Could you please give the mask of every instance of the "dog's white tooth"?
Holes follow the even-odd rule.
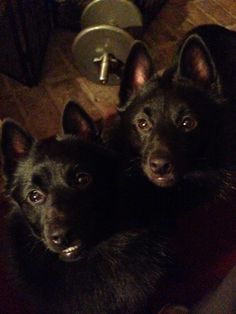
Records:
[[[63,252],[68,253],[69,253],[77,249],[77,245],[70,247],[64,250],[63,251]]]

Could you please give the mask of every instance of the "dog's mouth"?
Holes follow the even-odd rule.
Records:
[[[174,186],[176,182],[176,178],[173,176],[164,177],[162,176],[158,176],[151,173],[147,174],[147,175],[150,181],[152,182],[159,187],[164,188],[166,188]]]
[[[43,238],[44,245],[52,252],[56,254],[60,259],[66,262],[71,262],[76,261],[82,257],[84,249],[80,240],[75,241],[72,243],[66,246],[65,245],[57,246],[50,241],[46,236],[45,238]]]
[[[166,174],[155,173],[148,165],[144,164],[143,165],[143,171],[149,180],[157,186],[162,188],[166,188],[173,187],[176,183],[177,179],[177,175],[173,172],[165,173]]]
[[[81,254],[81,249],[82,251],[81,245],[82,244],[78,243],[71,246],[70,246],[62,250],[58,253],[61,260],[68,262],[72,262],[78,260],[80,258]]]

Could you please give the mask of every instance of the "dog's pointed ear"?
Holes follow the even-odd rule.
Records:
[[[186,38],[181,46],[178,54],[176,78],[186,78],[205,87],[209,86],[216,81],[217,77],[217,73],[215,65],[210,52],[203,40],[198,34],[191,34]]]
[[[132,47],[126,62],[124,69],[123,76],[121,81],[119,97],[120,99],[120,103],[118,109],[120,111],[124,111],[128,105],[128,102],[131,97],[136,94],[138,90],[144,86],[144,85],[150,78],[154,73],[152,60],[144,43],[140,41],[135,41]]]
[[[3,168],[6,175],[11,175],[11,174],[15,167],[18,162],[19,161],[28,156],[29,153],[34,142],[34,140],[32,136],[22,128],[22,127],[12,120],[8,119],[3,121],[2,127],[1,142],[1,147],[3,159]]]
[[[63,129],[65,134],[70,134],[78,136],[80,139],[85,140],[92,140],[94,141],[98,139],[100,135],[100,132],[98,128],[92,119],[88,114],[77,102],[73,101],[69,101],[66,105],[63,113],[62,120]]]

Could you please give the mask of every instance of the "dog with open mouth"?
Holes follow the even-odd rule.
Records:
[[[155,73],[152,59],[145,45],[141,42],[136,42],[131,50],[125,67],[120,89],[120,102],[118,108],[120,115],[120,123],[114,145],[123,150],[128,160],[136,161],[136,165],[153,184],[161,189],[183,190],[183,194],[189,195],[192,203],[197,197],[192,196],[192,192],[199,196],[212,195],[224,196],[226,191],[230,186],[230,171],[235,163],[235,115],[236,47],[236,33],[217,25],[204,25],[192,30],[181,42],[172,66],[164,72],[161,77]],[[225,69],[230,69],[230,73]]]
[[[63,121],[65,136],[36,140],[13,120],[5,120],[2,129],[2,141],[3,167],[6,180],[6,191],[12,203],[12,209],[8,216],[9,235],[11,247],[10,252],[13,269],[17,277],[36,305],[38,313],[109,314],[137,314],[146,313],[149,307],[148,300],[164,277],[169,261],[166,239],[159,232],[142,224],[133,224],[139,219],[124,219],[130,208],[119,207],[119,190],[116,185],[116,178],[119,165],[116,154],[100,145],[99,131],[89,116],[74,102],[69,102],[64,109]]]

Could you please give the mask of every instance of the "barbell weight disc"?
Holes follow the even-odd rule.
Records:
[[[100,71],[101,70],[95,60],[97,60],[103,56],[107,54],[111,56],[111,58],[118,60],[118,63],[125,63],[132,45],[135,39],[127,32],[117,27],[108,25],[100,25],[96,26],[89,27],[83,30],[78,34],[73,43],[72,50],[73,55],[74,63],[78,69],[81,75],[96,83],[100,83],[99,79]],[[109,85],[118,85],[120,82],[120,77],[115,73],[109,73],[108,78],[106,83]]]
[[[108,0],[94,0],[86,6],[82,13],[81,20],[81,28],[84,29],[91,26],[100,25],[111,25],[116,26],[123,29],[142,28],[143,24],[142,16],[138,8],[134,3],[128,0],[118,0],[114,1]]]

